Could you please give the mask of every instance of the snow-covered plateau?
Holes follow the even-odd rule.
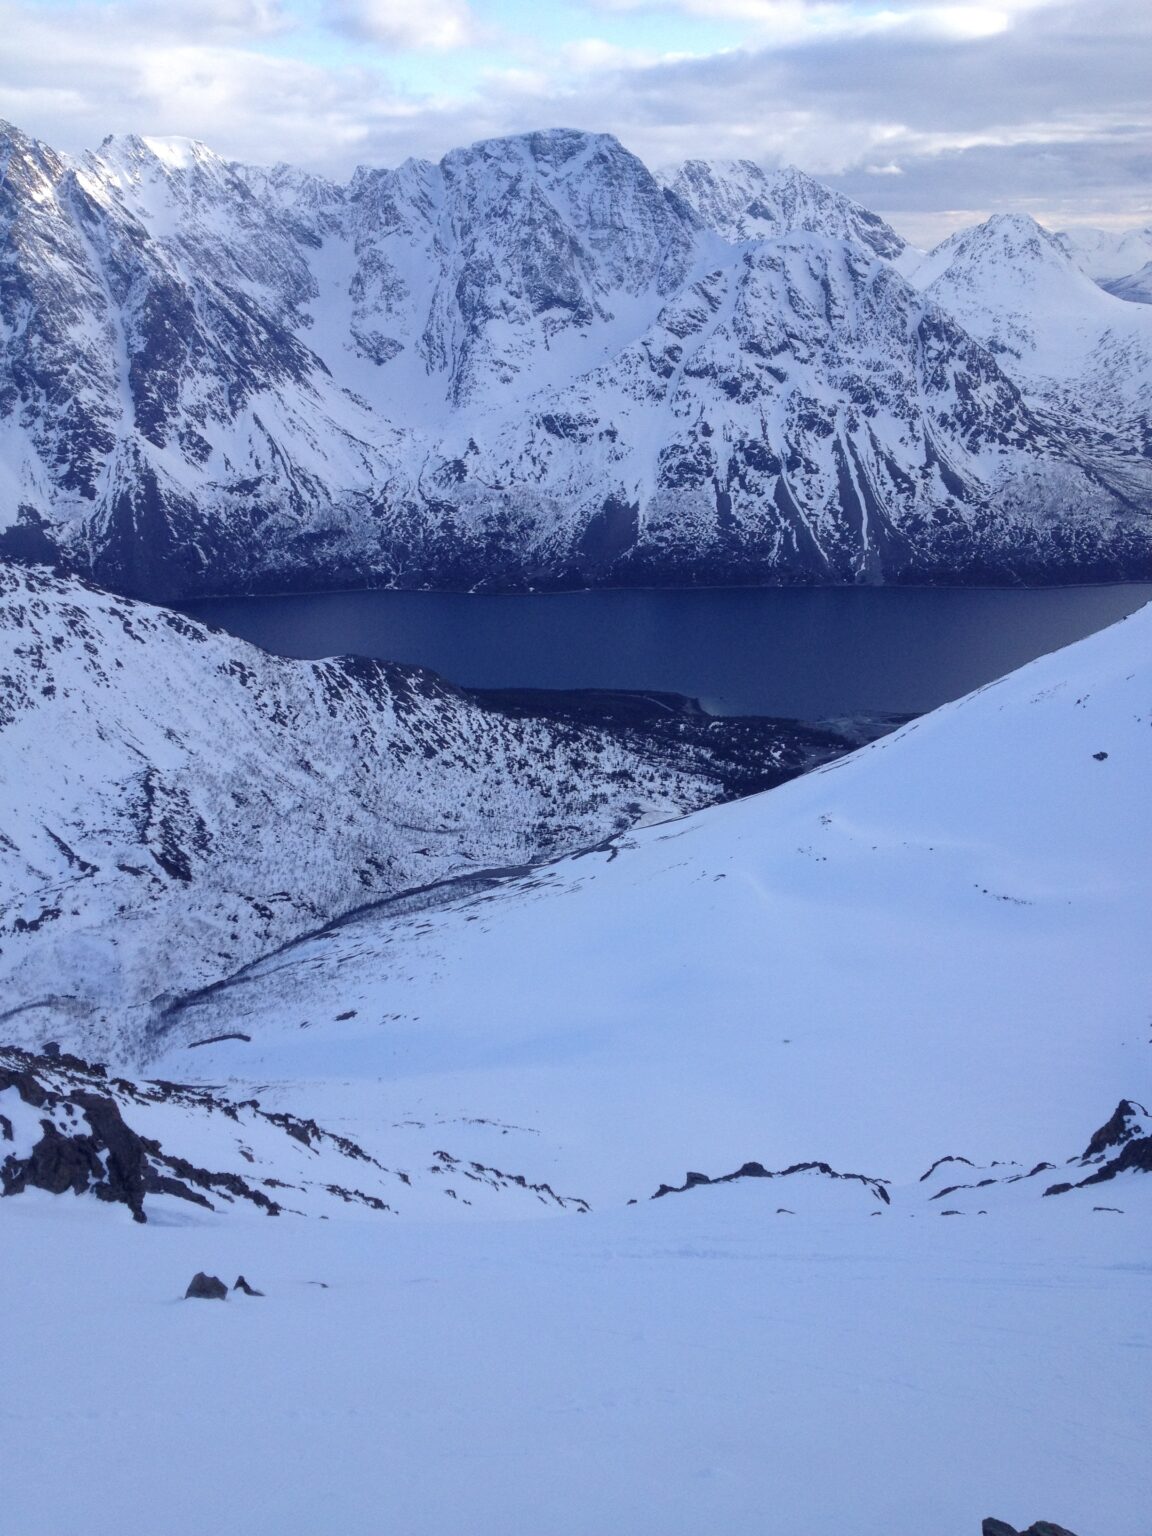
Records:
[[[120,593],[164,600],[195,593],[368,585],[519,588],[641,583],[1061,581],[1143,576],[1152,571],[1152,307],[1107,294],[1080,268],[1102,254],[1052,238],[1029,219],[996,218],[922,257],[875,215],[797,171],[691,161],[658,178],[610,136],[559,129],[486,142],[393,169],[362,168],[344,185],[293,169],[239,166],[190,141],[119,137],[72,159],[6,125],[0,139],[0,542],[18,558],[59,559]],[[1135,234],[1105,262],[1138,287],[1142,235]]]
[[[6,869],[28,903],[4,935],[7,1045],[0,1060],[0,1312],[6,1324],[3,1536],[190,1536],[209,1527],[230,1536],[508,1536],[722,1536],[751,1530],[819,1536],[977,1536],[986,1515],[1021,1529],[1042,1518],[1082,1536],[1148,1536],[1152,1165],[1149,997],[1152,993],[1152,607],[770,792],[670,819],[707,792],[686,768],[647,764],[596,732],[557,740],[554,723],[493,713],[427,675],[394,668],[281,662],[166,613],[41,573],[7,576],[5,762],[17,773],[4,822]],[[237,917],[258,879],[331,904],[266,933]],[[262,1292],[183,1300],[197,1271]],[[336,883],[340,867],[376,869],[367,903]],[[383,902],[420,867],[424,890]],[[246,795],[247,850],[229,806]]]

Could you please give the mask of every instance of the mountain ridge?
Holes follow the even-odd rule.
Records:
[[[1105,351],[1110,393],[1083,406],[1084,371],[1053,390],[942,303],[946,285],[924,286],[900,239],[872,214],[798,173],[696,167],[659,180],[610,136],[556,129],[473,146],[392,170],[360,169],[344,187],[306,173],[238,167],[199,145],[123,136],[72,162],[8,129],[0,218],[8,239],[0,279],[0,550],[15,558],[54,558],[124,594],[163,600],[216,592],[356,585],[516,589],[638,583],[1078,580],[1141,576],[1152,570],[1152,425],[1131,398],[1146,376],[1145,308],[1091,292],[1116,311]],[[736,226],[754,203],[755,237]]]

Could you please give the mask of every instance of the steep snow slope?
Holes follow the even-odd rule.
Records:
[[[432,1115],[479,1116],[526,1128],[537,1172],[599,1204],[647,1194],[691,1168],[716,1176],[755,1159],[771,1170],[820,1159],[836,1170],[911,1182],[942,1155],[1033,1164],[1072,1153],[1123,1097],[1148,1100],[1152,816],[1147,787],[1152,737],[1152,608],[1048,657],[858,753],[770,793],[615,840],[611,848],[494,891],[398,919],[364,918],[321,942],[305,942],[168,1019],[164,1072],[277,1082],[276,1102],[358,1127]],[[182,1053],[175,1042],[238,1029],[253,1038]]]
[[[54,1039],[94,1058],[116,1049],[123,1060],[146,1021],[179,993],[209,984],[290,939],[364,903],[450,875],[553,856],[618,831],[638,818],[665,817],[715,798],[717,783],[705,764],[680,770],[674,756],[621,745],[602,729],[573,720],[544,720],[480,705],[428,673],[351,658],[311,663],[282,660],[167,611],[115,598],[76,582],[0,566],[0,731],[4,812],[0,837],[0,965],[4,979],[3,1039],[36,1043]]]
[[[1141,439],[1081,410],[1076,394],[1032,387],[899,278],[900,242],[878,219],[798,174],[689,166],[666,188],[611,137],[558,130],[498,140],[392,170],[361,169],[345,187],[289,170],[234,167],[191,142],[115,138],[73,164],[11,128],[2,139],[0,303],[0,540],[11,555],[46,558],[56,549],[108,586],[150,598],[284,585],[577,585],[603,581],[1037,579],[1135,574],[1148,566],[1152,477]]]
[[[1147,1058],[1152,831],[1148,797],[1152,608],[823,771],[759,798],[619,838],[602,851],[391,922],[378,915],[286,951],[175,1018],[160,1069],[216,1085],[111,1080],[76,1062],[0,1049],[0,1192],[31,1183],[0,1203],[0,1296],[8,1396],[2,1518],[21,1536],[164,1530],[166,1536],[314,1536],[314,1532],[574,1536],[616,1528],[635,1536],[792,1530],[811,1536],[976,1536],[989,1513],[1020,1529],[1044,1517],[1081,1536],[1145,1536],[1147,1504],[1149,1122]],[[89,1197],[121,1176],[110,1101],[137,1130],[142,1183],[172,1177],[216,1206],[147,1186],[141,1212]],[[72,590],[78,624],[116,623],[127,646],[160,616]],[[198,1270],[256,1288],[218,1301],[179,1300]],[[186,1049],[173,1039],[227,1024],[254,1036]],[[529,1215],[549,1221],[405,1221],[404,1216]],[[229,1175],[285,1206],[279,1217],[257,1212]],[[594,1189],[555,1184],[553,1170],[584,1174]]]

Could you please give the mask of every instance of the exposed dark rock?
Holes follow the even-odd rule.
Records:
[[[41,1137],[24,1159],[9,1153],[0,1166],[0,1192],[9,1197],[32,1187],[55,1194],[92,1192],[102,1200],[127,1204],[135,1220],[144,1222],[143,1204],[150,1173],[146,1149],[140,1137],[125,1124],[116,1101],[109,1096],[77,1088],[62,1094],[49,1090],[39,1080],[30,1064],[15,1070],[0,1064],[0,1091],[14,1087],[24,1103],[44,1112],[40,1120]],[[60,1110],[66,1126],[59,1125],[51,1116]]]
[[[889,1181],[862,1175],[838,1173],[824,1162],[803,1162],[778,1171],[769,1171],[760,1162],[750,1161],[731,1173],[713,1178],[697,1172],[687,1172],[684,1183],[678,1186],[661,1185],[651,1198],[656,1199],[672,1193],[682,1193],[693,1188],[728,1183],[745,1179],[777,1179],[799,1174],[814,1172],[832,1179],[856,1181],[867,1188],[886,1205],[891,1203],[885,1184]]]
[[[197,1272],[189,1284],[185,1294],[185,1299],[193,1298],[200,1299],[228,1299],[228,1288],[220,1279],[214,1276],[210,1276],[203,1272]]]
[[[986,1518],[982,1523],[981,1536],[1073,1536],[1073,1533],[1062,1527],[1046,1521],[1037,1521],[1026,1530],[1020,1532],[1005,1522],[994,1518]]]
[[[1122,1100],[1108,1121],[1095,1132],[1078,1162],[1080,1167],[1096,1165],[1090,1173],[1078,1180],[1066,1180],[1052,1185],[1044,1191],[1044,1195],[1056,1195],[1110,1181],[1120,1174],[1128,1172],[1152,1173],[1152,1136],[1148,1129],[1148,1114],[1145,1108],[1134,1101]]]
[[[919,1182],[926,1181],[936,1169],[947,1163],[960,1163],[970,1167],[974,1166],[968,1158],[957,1155],[947,1155],[936,1160],[920,1178]]]
[[[841,721],[810,722],[766,716],[717,716],[709,714],[696,699],[669,692],[647,691],[509,689],[468,691],[471,697],[514,718],[542,718],[568,729],[593,727],[610,733],[626,750],[643,754],[645,759],[696,772],[715,780],[718,800],[737,798],[771,788],[899,728],[914,717],[885,713]]]
[[[41,1055],[4,1045],[0,1049],[0,1092],[13,1088],[39,1119],[40,1137],[25,1158],[9,1152],[0,1162],[0,1195],[16,1195],[33,1186],[54,1193],[90,1193],[102,1200],[127,1204],[135,1220],[144,1223],[146,1196],[171,1195],[210,1210],[217,1208],[209,1196],[250,1204],[270,1215],[280,1215],[284,1207],[236,1171],[206,1169],[162,1147],[159,1141],[139,1134],[125,1119],[121,1110],[162,1101],[237,1122],[243,1110],[311,1147],[314,1142],[332,1146],[345,1156],[389,1172],[352,1141],[287,1114],[267,1114],[253,1101],[238,1103],[219,1097],[207,1089],[163,1081],[136,1083],[123,1078],[109,1080],[104,1067],[67,1054]],[[385,1211],[389,1208],[376,1197],[325,1185],[330,1191]],[[10,1119],[6,1116],[0,1126],[0,1144],[14,1140]]]
[[[247,1281],[243,1275],[239,1275],[234,1283],[233,1290],[238,1291],[250,1297],[263,1297],[265,1293],[252,1287]]]
[[[1140,1104],[1126,1099],[1121,1100],[1109,1120],[1093,1134],[1082,1156],[1086,1160],[1102,1155],[1110,1149],[1118,1147],[1140,1134],[1134,1122],[1138,1117],[1147,1117],[1148,1111]]]

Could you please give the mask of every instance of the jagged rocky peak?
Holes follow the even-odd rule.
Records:
[[[410,235],[422,227],[431,228],[438,219],[444,200],[444,180],[441,168],[431,161],[411,157],[395,168],[357,167],[347,193],[356,212],[360,234],[386,237],[393,234]]]
[[[27,135],[7,120],[0,119],[0,219],[6,224],[19,209],[21,195],[37,201],[51,199],[56,185],[67,170],[70,162],[51,147]]]
[[[224,286],[229,300],[236,289],[268,306],[278,322],[293,318],[298,307],[315,295],[315,284],[300,247],[316,243],[314,238],[259,181],[254,185],[238,166],[227,161],[199,141],[183,138],[154,138],[128,135],[108,137],[96,152],[84,156],[76,172],[79,188],[94,204],[104,228],[98,237],[102,243],[124,238],[123,217],[136,221],[124,259],[140,266],[137,248],[145,251],[148,237],[163,251],[181,284]],[[250,325],[252,316],[238,322]]]
[[[149,136],[132,133],[107,136],[91,158],[110,168],[117,168],[132,174],[153,174],[158,170],[170,176],[191,172],[214,174],[230,173],[230,166],[202,141],[183,136]]]
[[[181,137],[151,137],[131,134],[108,136],[95,151],[85,153],[77,163],[77,179],[86,193],[101,200],[112,197],[147,226],[160,213],[167,213],[168,230],[156,232],[178,240],[184,231],[173,224],[173,216],[196,227],[220,218],[232,205],[255,203],[250,191],[229,163],[200,141]]]
[[[730,161],[689,160],[664,178],[671,190],[694,210],[705,225],[730,241],[773,237],[803,230],[858,242],[878,256],[894,260],[906,250],[906,242],[877,215],[792,166],[770,170],[749,159]]]
[[[1076,270],[1058,239],[1028,214],[1000,213],[975,226],[956,232],[938,245],[926,257],[924,271],[936,275],[945,270],[958,271],[964,267],[979,269],[1011,267],[1020,277],[1034,281],[1036,272],[1044,270],[1075,275]]]
[[[277,162],[269,167],[248,165],[234,160],[229,168],[256,192],[287,207],[309,206],[319,208],[342,202],[346,190],[331,179],[284,162]]]
[[[1076,412],[1069,424],[1082,429],[1085,418],[1093,414],[1112,425],[1140,408],[1152,373],[1152,323],[1139,307],[1120,303],[1103,291],[1072,262],[1061,242],[1026,214],[998,214],[979,225],[955,234],[932,251],[917,268],[911,279],[973,334],[999,354],[1018,382],[1037,381],[1050,406]],[[1142,451],[1138,430],[1132,440],[1137,457]],[[1064,397],[1053,393],[1051,381],[1059,381]]]
[[[650,286],[667,293],[683,276],[693,249],[693,223],[677,203],[668,199],[646,166],[610,135],[558,129],[484,141],[446,155],[440,165],[459,218],[466,248],[478,239],[521,257],[528,292],[541,280],[533,301],[546,307],[569,308],[578,301],[572,283],[606,293],[617,287],[635,295]],[[533,252],[522,244],[542,240],[547,253],[544,268],[534,269]]]
[[[270,167],[253,166],[238,162],[230,162],[229,169],[263,207],[281,218],[297,243],[317,249],[327,237],[343,234],[348,188],[318,174],[280,162]]]

